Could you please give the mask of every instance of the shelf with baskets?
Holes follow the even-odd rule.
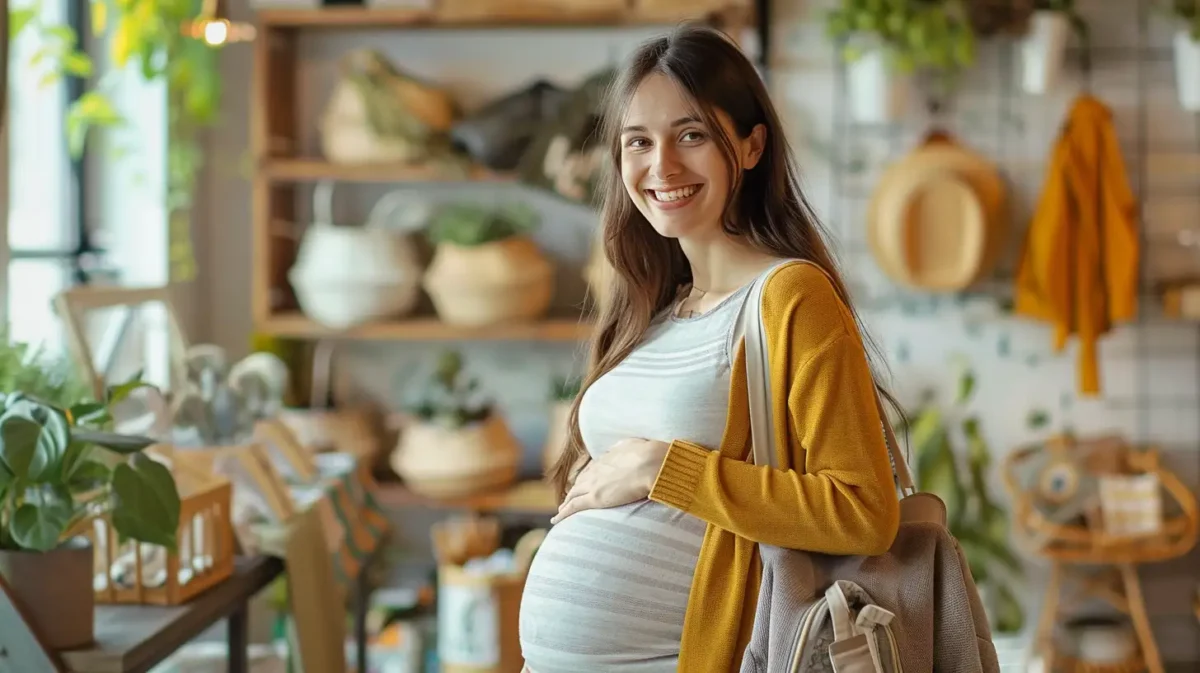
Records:
[[[560,342],[587,340],[591,333],[591,325],[580,319],[568,317],[549,317],[536,321],[494,325],[480,328],[464,327],[447,324],[434,317],[419,317],[364,324],[343,330],[324,326],[306,317],[298,311],[273,314],[258,327],[265,334],[278,337],[300,339],[329,338],[362,341],[415,340],[448,341],[486,340],[491,341],[509,341],[522,340]]]
[[[736,1],[683,3],[658,0],[619,0],[579,3],[569,1],[532,3],[517,1],[478,2],[434,0],[429,8],[392,8],[330,7],[310,9],[265,9],[258,12],[258,25],[269,28],[364,29],[397,28],[429,29],[444,28],[563,27],[619,27],[669,25],[686,20],[703,20],[718,26],[749,25],[753,16],[752,7]]]
[[[487,160],[493,156],[459,144],[429,143],[464,120],[455,97],[437,83],[421,81],[370,48],[355,49],[341,57],[340,78],[320,118],[320,147],[311,147],[311,123],[301,114],[306,40],[342,29],[398,30],[459,29],[670,27],[686,20],[706,21],[738,40],[750,26],[755,10],[750,0],[708,0],[685,5],[669,0],[547,0],[508,2],[435,0],[426,8],[329,7],[306,9],[261,9],[257,15],[251,108],[253,267],[251,306],[257,332],[294,339],[399,340],[522,340],[558,342],[584,340],[592,333],[578,298],[559,290],[560,263],[530,237],[536,216],[496,234],[497,213],[479,215],[469,224],[460,211],[449,235],[429,237],[434,249],[427,265],[420,241],[406,240],[416,231],[434,232],[430,219],[418,226],[404,210],[378,202],[375,209],[390,210],[385,223],[373,213],[363,223],[333,222],[331,206],[321,206],[319,192],[333,184],[419,185],[436,183],[443,190],[463,183],[485,185],[554,183],[546,160],[557,146],[542,131],[518,164]],[[572,145],[565,155],[589,168],[570,169],[571,200],[588,203],[596,148]],[[581,114],[575,105],[587,87],[596,86],[607,65],[601,62],[579,87],[555,90],[557,114]],[[380,121],[380,96],[391,97],[383,112],[414,115],[400,126]],[[349,78],[347,69],[388,80],[367,94],[360,79]],[[310,219],[300,204],[313,186],[314,208]],[[348,129],[347,115],[361,117],[361,128]],[[414,122],[434,132],[408,133]],[[562,192],[561,182],[535,186]],[[582,143],[590,136],[572,131],[570,136]]]

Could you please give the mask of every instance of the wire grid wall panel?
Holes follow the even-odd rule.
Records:
[[[901,123],[868,127],[849,122],[845,67],[838,67],[831,104],[832,133],[827,221],[850,289],[867,322],[889,335],[901,331],[897,323],[960,318],[964,339],[988,339],[988,349],[1012,363],[998,369],[1011,379],[1010,394],[1020,395],[1046,380],[1034,370],[1053,361],[1071,382],[1052,404],[1064,427],[1121,431],[1134,441],[1150,441],[1200,456],[1200,325],[1163,319],[1157,290],[1162,282],[1200,275],[1200,247],[1183,245],[1183,232],[1200,232],[1200,115],[1185,112],[1177,102],[1170,40],[1172,27],[1153,11],[1150,0],[1119,2],[1093,0],[1078,3],[1092,35],[1088,49],[1074,41],[1061,83],[1044,96],[1027,95],[1017,87],[1018,50],[1013,40],[1001,37],[980,41],[978,61],[940,112],[931,113],[915,87],[909,99],[910,112]],[[1075,374],[1075,338],[1062,354],[1052,352],[1048,327],[1005,314],[1012,299],[1016,258],[1045,179],[1047,163],[1062,123],[1077,94],[1090,91],[1112,109],[1129,181],[1138,199],[1141,246],[1140,318],[1118,328],[1101,340],[1103,392],[1100,399],[1080,400],[1072,393]],[[997,164],[1010,189],[1008,246],[992,276],[967,292],[953,295],[922,294],[898,286],[879,269],[866,242],[866,215],[871,192],[883,170],[913,148],[935,127]],[[904,363],[908,350],[922,345],[888,338],[889,359]],[[1198,474],[1180,475],[1191,482],[1200,479],[1200,467],[1191,465]]]

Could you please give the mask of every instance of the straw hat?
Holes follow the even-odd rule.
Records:
[[[997,169],[988,161],[945,137],[934,135],[918,148],[886,170],[877,185],[869,206],[868,221],[868,242],[877,262],[885,273],[903,285],[927,291],[956,291],[973,284],[991,269],[1000,254],[1007,231],[1006,204],[1007,188]]]

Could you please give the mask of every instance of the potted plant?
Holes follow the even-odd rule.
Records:
[[[108,47],[108,64],[114,72],[98,77],[96,65],[83,47],[83,38],[67,25],[44,22],[35,1],[9,13],[11,39],[27,32],[37,35],[41,44],[31,63],[16,66],[37,68],[47,85],[66,77],[80,78],[86,90],[70,104],[64,130],[73,159],[81,159],[90,131],[130,126],[111,94],[121,83],[120,71],[130,72],[147,84],[164,83],[169,119],[165,167],[167,184],[166,208],[169,215],[169,242],[172,280],[193,280],[195,263],[191,242],[190,212],[204,153],[202,135],[219,117],[221,85],[218,51],[227,44],[252,39],[254,27],[226,21],[212,14],[217,3],[197,2],[113,3],[97,0],[90,2],[91,24],[88,42]],[[205,31],[214,22],[224,27],[220,32]],[[152,153],[146,158],[159,161]]]
[[[505,322],[536,319],[545,313],[553,296],[554,282],[554,265],[528,235],[538,221],[537,213],[526,206],[514,204],[493,208],[471,204],[451,204],[438,209],[428,226],[427,235],[434,248],[433,257],[424,277],[424,285],[440,318],[448,324],[477,327]]]
[[[1015,585],[1023,576],[1022,563],[1012,552],[1009,540],[1009,516],[992,498],[987,482],[992,459],[990,448],[982,433],[980,419],[967,408],[975,388],[975,375],[968,366],[961,369],[954,403],[947,408],[937,404],[932,393],[927,392],[906,423],[916,459],[916,479],[920,490],[934,493],[943,499],[950,517],[949,529],[964,551],[973,577],[979,588],[995,632],[1006,634],[1019,632],[1025,626],[1024,611]]]
[[[103,402],[50,403],[19,390],[6,389],[0,396],[0,573],[47,647],[60,650],[87,646],[93,641],[93,548],[84,534],[98,517],[108,517],[121,539],[154,544],[175,552],[181,502],[170,469],[142,453],[154,440],[111,433],[110,409],[143,383],[135,380],[109,389]],[[56,384],[47,380],[28,388],[62,392]]]
[[[1069,34],[1073,29],[1082,39],[1086,39],[1087,27],[1082,17],[1076,9],[1074,0],[1036,0],[1027,32],[1019,43],[1022,89],[1028,93],[1038,95],[1043,94],[1057,83],[1062,69]]]
[[[851,118],[856,122],[874,124],[891,122],[903,112],[913,75],[919,73],[932,76],[939,88],[948,88],[954,81],[958,72],[974,64],[976,39],[964,4],[959,0],[895,0],[891,2],[865,2],[861,0],[841,0],[839,6],[826,14],[826,33],[840,44],[842,57],[848,64],[848,89]]]
[[[580,390],[582,381],[577,377],[559,376],[554,379],[551,390],[551,400],[548,433],[542,450],[543,471],[548,472],[557,461],[566,445],[569,415],[574,401]]]
[[[440,355],[435,371],[414,403],[407,406],[409,419],[390,458],[392,468],[414,492],[437,498],[461,497],[511,484],[516,479],[522,449],[491,399],[481,394],[477,380],[464,375],[463,359],[457,351],[449,350]]]
[[[1160,5],[1177,24],[1173,41],[1174,61],[1177,93],[1180,104],[1185,110],[1193,112],[1200,111],[1200,0],[1161,0]]]

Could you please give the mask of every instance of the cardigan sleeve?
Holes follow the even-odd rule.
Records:
[[[753,541],[784,547],[833,554],[878,554],[888,550],[899,527],[899,505],[866,355],[849,314],[820,270],[799,263],[778,269],[764,288],[763,312],[772,370],[769,374],[773,388],[786,381],[786,407],[775,402],[776,416],[785,408],[786,423],[776,422],[780,468],[761,466],[680,439],[672,442],[649,498],[676,508]],[[729,423],[749,424],[746,409],[731,410]]]

